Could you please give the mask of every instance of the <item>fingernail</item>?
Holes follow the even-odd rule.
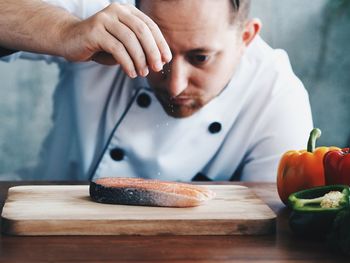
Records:
[[[145,67],[142,71],[142,76],[144,76],[144,77],[148,75],[149,74],[149,70],[148,67]]]
[[[137,73],[135,71],[131,71],[129,74],[130,77],[132,78],[136,78],[137,77]]]
[[[157,61],[154,66],[156,71],[158,72],[162,70],[163,69],[163,65],[164,65],[161,61]]]
[[[170,51],[166,51],[163,55],[164,55],[164,58],[167,64],[168,63],[172,60],[172,53]]]

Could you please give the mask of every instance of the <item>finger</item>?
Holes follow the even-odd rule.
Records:
[[[105,51],[111,54],[115,60],[122,68],[129,77],[133,78],[137,77],[137,74],[132,60],[130,56],[122,43],[109,34],[106,34],[101,45],[101,48]]]
[[[164,63],[168,63],[170,62],[172,58],[172,54],[168,44],[167,43],[161,31],[156,23],[150,18],[149,17],[134,6],[130,7],[131,12],[145,23],[153,34],[154,38],[162,56],[163,60]]]
[[[123,44],[132,60],[135,67],[140,76],[146,76],[148,73],[148,69],[147,65],[146,56],[142,47],[138,39],[134,33],[126,26],[122,23],[118,22],[115,20],[111,20],[106,27],[107,31],[120,41]]]
[[[119,16],[119,20],[133,32],[137,38],[141,45],[147,59],[147,63],[152,69],[156,71],[160,71],[163,66],[161,54],[153,35],[151,31],[148,27],[142,20],[135,16],[127,12],[121,12]]]

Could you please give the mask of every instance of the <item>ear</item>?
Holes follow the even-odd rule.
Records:
[[[255,18],[246,22],[245,26],[244,27],[242,36],[242,40],[245,46],[248,46],[253,40],[260,31],[262,26],[262,21],[261,23],[260,19]]]

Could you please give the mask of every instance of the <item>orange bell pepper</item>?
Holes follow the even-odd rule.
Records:
[[[279,163],[277,174],[277,188],[279,196],[283,203],[287,205],[289,195],[298,191],[315,187],[325,185],[325,179],[323,161],[324,156],[329,150],[340,149],[336,147],[319,147],[315,148],[316,144],[316,140],[321,136],[321,131],[316,128],[311,131],[308,142],[307,150],[291,151],[286,152],[282,157]]]

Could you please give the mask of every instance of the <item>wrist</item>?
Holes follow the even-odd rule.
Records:
[[[68,59],[72,56],[71,52],[72,48],[72,43],[74,43],[76,38],[79,34],[74,33],[76,27],[80,21],[78,18],[71,16],[63,21],[57,25],[57,35],[56,39],[57,39],[56,45],[57,51],[57,55],[58,55],[67,59]]]

